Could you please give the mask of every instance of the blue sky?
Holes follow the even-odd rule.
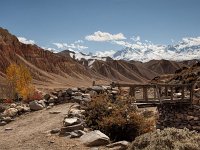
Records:
[[[56,45],[61,44],[60,49],[72,48],[76,50],[78,49],[85,52],[89,52],[113,50],[119,50],[123,48],[125,44],[115,41],[134,42],[144,42],[146,40],[156,44],[172,44],[172,41],[178,42],[185,37],[196,37],[200,36],[200,0],[6,0],[1,1],[0,18],[0,26],[7,29],[12,33],[19,37],[24,37],[29,40],[33,40],[39,46],[48,48],[49,47],[59,49]],[[105,38],[99,40],[94,36],[105,36]]]

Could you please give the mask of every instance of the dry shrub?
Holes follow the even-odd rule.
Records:
[[[163,131],[158,130],[153,132],[142,135],[136,138],[133,142],[130,148],[130,150],[149,150],[153,149],[157,150],[199,150],[200,144],[200,134],[194,131],[190,131],[187,129],[165,128],[167,129],[161,130]]]
[[[135,106],[131,104],[129,99],[125,100],[119,99],[117,99],[117,101],[113,103],[109,100],[107,96],[103,95],[102,95],[97,98],[92,100],[91,102],[87,104],[86,115],[85,113],[86,119],[86,124],[90,127],[94,129],[98,129],[100,130],[111,138],[111,140],[116,141],[124,140],[131,141],[137,136],[142,134],[148,132],[152,131],[154,128],[154,121],[151,120],[151,121],[147,119],[138,113]]]
[[[38,90],[33,90],[33,92],[32,92],[28,95],[26,100],[23,101],[28,102],[35,100],[42,100],[43,99],[43,95],[42,92],[36,91]]]

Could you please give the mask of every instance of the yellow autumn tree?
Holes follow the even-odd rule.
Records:
[[[32,81],[32,77],[28,69],[24,66],[22,65],[12,64],[6,69],[6,73],[7,79],[12,88],[14,89],[15,93],[21,94],[19,95],[23,97],[23,99],[27,99],[30,94],[32,93],[33,89],[33,87],[31,83]]]

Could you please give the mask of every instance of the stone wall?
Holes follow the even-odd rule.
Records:
[[[166,127],[185,128],[185,127],[191,130],[198,130],[196,131],[200,132],[200,107],[198,106],[187,104],[162,104],[158,106],[159,117],[158,118],[157,124],[157,128],[162,129]]]

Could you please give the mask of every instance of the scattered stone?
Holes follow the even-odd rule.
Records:
[[[58,114],[62,112],[59,111],[53,111],[48,113],[52,114]]]
[[[11,103],[13,104],[10,104],[10,108],[15,108],[17,105],[15,103]]]
[[[3,113],[3,116],[13,117],[17,115],[18,111],[16,108],[8,108],[10,109],[6,109]]]
[[[45,109],[46,105],[45,102],[46,104],[46,100],[39,100],[38,103],[41,104]]]
[[[0,126],[3,126],[7,124],[5,121],[1,121],[0,124]]]
[[[94,130],[96,131],[92,131],[88,133],[87,133],[80,137],[81,142],[87,146],[100,146],[109,144],[109,137],[104,134],[98,130]]]
[[[58,128],[54,129],[53,128],[50,132],[51,134],[55,134],[60,132],[60,129]]]
[[[5,128],[5,132],[6,131],[14,130],[12,128]]]
[[[32,101],[29,103],[29,105],[30,109],[33,110],[37,111],[38,110],[42,110],[44,108],[42,104],[41,104],[36,100]]]
[[[3,122],[4,120],[7,124],[8,123],[12,121],[13,121],[15,120],[10,117],[3,117]]]
[[[71,99],[75,102],[79,103],[83,100],[82,96],[72,96]]]
[[[79,138],[80,137],[77,133],[73,132],[70,132],[70,136],[71,134],[70,138]]]
[[[64,126],[68,126],[72,125],[79,124],[81,123],[80,119],[76,117],[72,118],[65,118],[63,122]]]
[[[65,127],[62,127],[60,132],[61,134],[67,132],[71,132],[75,130],[83,130],[84,128],[83,124],[81,123],[79,124],[73,125]]]
[[[111,148],[113,149],[111,150],[125,150],[129,147],[130,143],[126,141],[117,141],[119,142],[112,143],[108,145],[106,145],[106,147]]]
[[[49,103],[49,106],[54,106],[56,104],[52,103]]]
[[[48,101],[48,103],[54,103],[55,101],[55,99],[54,98],[50,98]]]

